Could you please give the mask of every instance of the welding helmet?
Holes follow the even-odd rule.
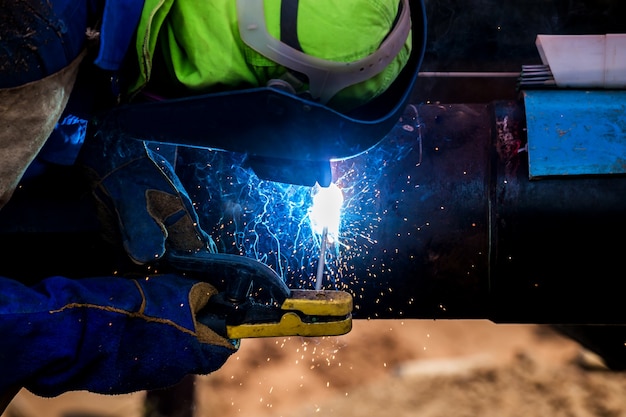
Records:
[[[230,13],[228,28],[212,24],[207,26],[207,42],[220,30],[221,42],[232,41],[231,45],[221,50],[230,57],[214,64],[197,65],[189,59],[191,51],[179,49],[185,39],[195,36],[187,19],[182,20],[182,11],[175,1],[165,11],[162,4],[150,13],[150,21],[139,27],[138,33],[161,25],[158,35],[138,45],[143,80],[133,86],[138,91],[150,79],[153,61],[161,63],[159,81],[165,71],[189,94],[155,101],[130,103],[115,109],[105,117],[108,128],[116,128],[119,133],[140,139],[245,153],[257,164],[265,164],[268,174],[279,179],[283,170],[291,182],[295,166],[314,168],[317,163],[353,156],[369,149],[389,132],[407,105],[424,52],[426,24],[423,1],[410,5],[409,0],[346,0],[342,2],[314,0],[238,0],[225,2],[203,2],[208,9],[223,3],[228,6],[218,12]],[[208,42],[205,48],[195,48],[191,52],[200,62],[217,58]],[[216,71],[223,71],[225,76],[212,85],[210,80]],[[152,60],[150,48],[161,58]],[[339,16],[339,21],[332,21],[331,16]],[[201,3],[193,2],[194,8]]]

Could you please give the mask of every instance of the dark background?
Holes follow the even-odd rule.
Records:
[[[620,33],[626,32],[626,1],[612,0],[425,0],[427,20],[427,46],[413,97],[412,103],[431,102],[454,103],[483,103],[498,99],[511,99],[516,97],[517,77],[501,74],[520,72],[522,65],[542,63],[535,45],[537,34],[561,34],[566,35]],[[482,73],[481,76],[461,77],[432,76],[433,72],[461,72]]]

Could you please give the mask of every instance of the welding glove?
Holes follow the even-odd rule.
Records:
[[[199,251],[215,252],[215,245],[210,236],[199,226],[197,213],[187,193],[176,174],[171,163],[144,142],[127,138],[121,139],[108,132],[97,132],[93,135],[88,135],[78,157],[77,163],[87,168],[94,185],[94,194],[99,203],[100,217],[104,221],[113,219],[117,226],[104,229],[118,231],[123,245],[128,255],[136,264],[144,264],[161,258],[167,249],[185,253],[193,253]]]
[[[219,369],[238,347],[238,341],[224,338],[196,320],[196,314],[217,291],[210,284],[174,275],[167,274],[152,278],[95,277],[77,280],[53,276],[30,288],[16,281],[0,277],[0,334],[4,335],[0,345],[0,393],[14,386],[24,387],[39,396],[55,396],[71,390],[84,390],[106,394],[128,393],[140,390],[164,388],[176,384],[187,374],[207,374]]]

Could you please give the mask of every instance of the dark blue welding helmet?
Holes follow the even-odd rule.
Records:
[[[242,40],[251,48],[288,69],[292,79],[306,77],[308,89],[304,94],[294,91],[288,77],[269,82],[267,86],[118,106],[96,119],[99,129],[113,130],[120,135],[135,139],[246,154],[249,165],[260,177],[281,182],[308,185],[319,183],[324,186],[331,182],[330,161],[349,158],[366,151],[378,143],[393,127],[408,104],[424,54],[426,37],[426,18],[423,0],[401,0],[393,27],[376,52],[362,59],[349,63],[328,61],[305,54],[285,41],[273,38],[263,25],[263,0],[238,0],[238,16]],[[341,110],[329,105],[337,92],[348,86],[373,76],[388,64],[403,47],[408,36],[411,36],[411,52],[405,65],[387,89],[368,102],[348,110]]]

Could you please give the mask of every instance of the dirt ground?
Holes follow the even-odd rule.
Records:
[[[241,416],[274,417],[339,416],[343,417],[372,416],[418,416],[422,417],[455,416],[546,416],[557,417],[626,416],[626,374],[580,366],[581,349],[576,343],[557,334],[545,326],[500,324],[481,320],[434,321],[430,320],[374,320],[355,321],[351,333],[339,337],[247,339],[243,341],[241,349],[215,374],[196,378],[196,417],[230,417]],[[42,399],[22,390],[2,417],[138,417],[142,415],[145,392],[116,396],[102,396],[81,392],[68,393],[54,399]]]

